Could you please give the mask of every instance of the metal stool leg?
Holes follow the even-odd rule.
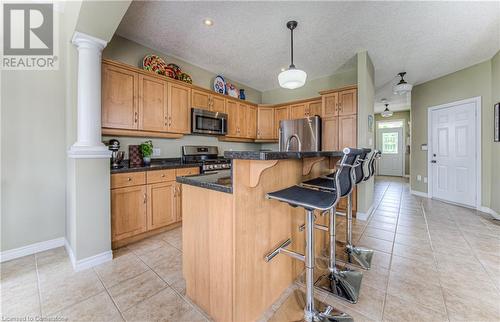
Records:
[[[335,236],[336,228],[336,210],[335,207],[329,210],[329,247],[328,270],[325,274],[321,275],[314,285],[321,290],[347,301],[354,303],[358,302],[362,278],[362,273],[354,270],[340,270],[336,265],[336,240]]]
[[[352,264],[356,264],[367,270],[371,268],[371,264],[374,252],[373,250],[361,247],[357,247],[353,245],[352,240],[352,192],[347,197],[347,205],[346,228],[346,244],[345,248],[346,256],[346,261]]]

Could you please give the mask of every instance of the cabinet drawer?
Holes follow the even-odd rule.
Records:
[[[147,174],[147,182],[148,184],[153,183],[157,183],[170,181],[174,181],[175,179],[175,169],[168,169],[164,170],[160,170],[148,171]]]
[[[142,185],[146,183],[146,176],[145,172],[132,172],[130,173],[126,173],[112,174],[111,177],[111,187],[112,189],[131,186]]]
[[[176,176],[183,176],[199,174],[200,173],[200,169],[198,167],[194,167],[192,168],[184,168],[176,169]]]

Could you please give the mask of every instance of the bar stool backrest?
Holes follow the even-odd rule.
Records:
[[[374,175],[375,171],[375,160],[380,158],[380,156],[381,154],[379,150],[374,150],[370,158],[369,165],[368,163],[369,172],[367,176],[365,176],[364,181],[368,181],[367,180]]]
[[[365,176],[364,169],[365,160],[366,161],[368,161],[367,156],[371,151],[371,149],[367,148],[363,148],[362,150],[363,152],[359,155],[358,162],[358,166],[356,166],[354,171],[355,175],[355,183],[356,185],[363,181]]]
[[[359,156],[363,153],[363,149],[348,148],[344,148],[343,152],[344,154],[340,162],[339,168],[336,172],[335,179],[336,180],[337,194],[338,198],[346,196],[353,191],[355,181],[354,168],[358,161]]]

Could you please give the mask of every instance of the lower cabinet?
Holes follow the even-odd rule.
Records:
[[[177,183],[174,181],[171,182],[159,183],[147,185],[148,195],[149,199],[147,203],[147,226],[148,230],[156,229],[177,222],[176,191],[176,187]]]
[[[120,246],[133,241],[143,238],[155,233],[155,230],[180,222],[182,218],[182,186],[175,181],[176,176],[199,174],[199,168],[183,168],[180,169],[156,170],[145,172],[111,174],[111,227],[112,243],[120,241]]]
[[[111,192],[111,208],[112,230],[112,240],[114,241],[124,239],[145,232],[147,229],[147,220],[146,216],[147,212],[147,190],[145,185],[136,186],[113,189]]]

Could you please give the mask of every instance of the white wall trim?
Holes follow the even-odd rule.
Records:
[[[74,271],[81,271],[101,264],[113,260],[113,251],[106,251],[96,255],[79,260],[76,260],[74,253],[66,239],[65,247],[73,267]]]
[[[493,216],[495,220],[500,220],[500,214],[498,213],[494,210],[490,208],[483,206],[482,206],[477,209],[478,210],[482,212],[487,213]]]
[[[481,165],[482,161],[482,151],[481,140],[482,136],[481,129],[481,113],[482,103],[481,96],[461,100],[435,106],[428,107],[428,118],[427,122],[428,127],[427,140],[428,151],[427,152],[427,175],[428,181],[427,185],[428,189],[428,198],[433,198],[432,177],[432,167],[430,166],[432,158],[432,128],[431,124],[432,120],[431,116],[433,111],[458,105],[470,103],[475,103],[476,129],[476,167],[477,171],[476,180],[476,200],[475,205],[476,209],[480,209],[482,202],[482,193],[481,189],[482,185],[482,169]]]
[[[0,262],[3,262],[22,257],[30,255],[52,249],[64,246],[66,241],[64,237],[54,239],[36,243],[10,250],[4,251],[0,253]]]
[[[429,198],[429,197],[428,193],[415,190],[411,190],[411,194],[422,197]]]

